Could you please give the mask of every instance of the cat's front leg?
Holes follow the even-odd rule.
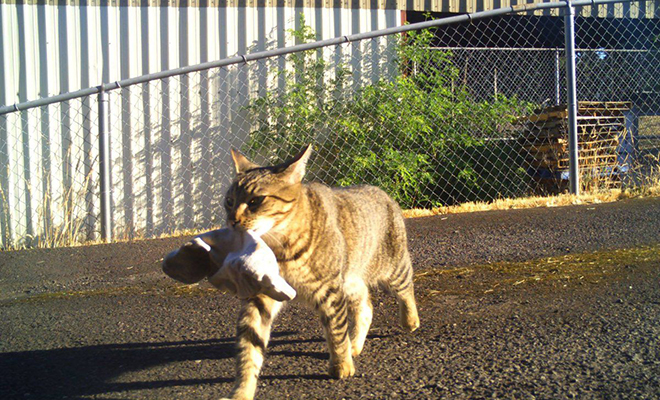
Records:
[[[323,326],[329,350],[330,356],[329,374],[333,377],[341,379],[355,375],[355,369],[351,353],[351,344],[349,336],[348,301],[346,297],[341,291],[329,289],[330,295],[326,296],[324,300],[316,306],[321,315],[321,319]]]
[[[262,366],[270,335],[272,323],[283,304],[265,295],[260,295],[243,302],[238,321],[237,332],[236,378],[234,388],[231,395],[232,400],[253,400],[256,391],[257,379]]]

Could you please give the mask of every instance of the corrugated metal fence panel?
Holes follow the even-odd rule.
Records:
[[[387,14],[389,21],[400,21],[400,16],[393,10],[418,10],[460,13],[523,4],[521,0],[498,0],[396,1],[357,1],[354,9],[342,8],[354,3],[321,2],[321,7],[314,8],[315,2],[307,0],[299,2],[265,1],[266,5],[283,3],[300,4],[306,7],[201,7],[193,6],[171,7],[153,7],[76,5],[76,6],[53,5],[37,0],[31,4],[0,0],[3,58],[3,75],[0,79],[0,103],[4,105],[45,97],[109,81],[180,66],[265,48],[269,45],[284,46],[284,31],[296,25],[295,15],[302,11],[322,39],[372,29],[377,19]],[[584,16],[604,16],[658,18],[654,0],[632,7],[626,4],[607,5],[593,11],[591,7],[581,7]],[[242,3],[229,1],[223,3]]]
[[[300,27],[298,16],[302,13],[321,39],[401,25],[400,11],[333,8],[157,7],[33,5],[1,3],[0,8],[0,69],[0,104],[12,104],[145,74],[256,51],[295,44],[288,30]],[[220,193],[215,193],[227,182],[213,182],[214,173],[188,173],[202,158],[209,145],[220,154],[215,165],[206,168],[230,168],[227,150],[233,143],[221,138],[213,144],[199,132],[230,132],[234,140],[249,132],[249,127],[239,125],[247,100],[272,79],[258,64],[249,68],[235,68],[192,74],[111,92],[109,105],[112,173],[113,230],[116,237],[152,236],[176,230],[217,224]],[[0,183],[2,202],[2,247],[72,238],[77,241],[98,238],[98,175],[97,98],[81,99],[8,115],[1,122],[6,125],[7,138],[0,138]]]
[[[287,30],[299,27],[298,15],[302,13],[321,39],[401,25],[401,9],[465,12],[511,5],[517,0],[439,1],[283,1],[263,2],[280,7],[244,7],[241,1],[210,2],[206,8],[197,4],[164,6],[158,1],[145,2],[144,6],[122,1],[103,5],[74,1],[68,5],[38,0],[19,2],[0,0],[0,105],[13,104],[150,73],[251,52],[295,44]],[[249,68],[231,68],[164,80],[113,92],[110,98],[113,207],[114,234],[119,237],[152,236],[178,229],[210,226],[219,222],[221,192],[227,176],[213,171],[231,169],[227,149],[248,132],[245,104],[275,78],[263,71],[274,66],[262,61]],[[0,248],[26,241],[84,240],[98,237],[98,183],[97,98],[85,98],[0,117],[0,163]],[[378,60],[357,43],[335,48],[337,58],[352,53],[351,63],[357,77],[367,81],[376,77],[387,57]],[[639,2],[639,7],[622,4],[603,6],[596,10],[583,8],[582,15],[649,18],[658,18],[655,2]],[[373,76],[360,76],[360,65],[372,61]],[[212,161],[205,172],[194,168],[203,159]],[[212,138],[199,132],[213,132]]]
[[[292,44],[292,40],[284,32],[298,26],[297,16],[303,11],[307,21],[323,39],[400,24],[400,14],[393,10],[315,8],[241,8],[78,6],[65,6],[10,4],[3,2],[0,7],[2,29],[3,69],[0,88],[0,104],[5,105],[53,95],[120,79],[239,54]]]

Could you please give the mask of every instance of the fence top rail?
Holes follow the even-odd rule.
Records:
[[[428,49],[441,51],[452,50],[481,51],[525,51],[534,52],[532,51],[541,52],[563,52],[565,48],[561,47],[533,48],[531,47],[477,47],[455,46],[451,47],[447,46],[433,46]],[[660,52],[660,49],[627,49],[605,48],[576,48],[575,52],[600,52],[623,53],[645,53],[643,54]]]
[[[640,0],[566,0],[545,3],[521,4],[497,9],[465,14],[362,33],[338,37],[330,39],[282,48],[246,54],[209,62],[159,72],[109,83],[104,83],[98,86],[31,101],[0,107],[0,116],[15,112],[80,98],[106,91],[114,90],[148,82],[205,70],[239,64],[257,60],[336,45],[428,28],[433,28],[510,14],[514,14],[547,9],[620,3],[629,3]]]

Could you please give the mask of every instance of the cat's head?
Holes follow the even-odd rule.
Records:
[[[252,230],[261,235],[282,224],[296,209],[302,188],[301,182],[305,172],[307,162],[311,153],[311,144],[300,153],[282,164],[268,167],[262,167],[250,161],[241,153],[232,149],[231,153],[235,166],[236,176],[226,194],[224,206],[227,214],[227,225],[235,229]]]

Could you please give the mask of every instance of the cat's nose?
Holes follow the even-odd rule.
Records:
[[[243,203],[239,205],[235,211],[228,217],[229,222],[233,228],[240,224],[240,222],[244,219],[243,215],[247,207],[247,205]]]

